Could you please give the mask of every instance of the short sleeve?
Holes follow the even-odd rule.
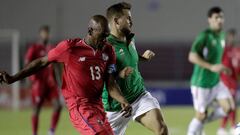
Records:
[[[48,61],[64,62],[68,57],[68,55],[67,51],[69,47],[69,44],[67,40],[65,40],[63,41],[58,44],[57,45],[55,48],[51,49],[48,53]]]
[[[114,73],[116,72],[116,55],[113,47],[109,45],[109,58],[107,68],[108,66],[108,73],[111,73],[109,74]]]
[[[109,62],[107,63],[112,64],[116,64],[116,56],[114,48],[111,46],[110,47],[109,51],[110,49],[109,54],[110,58],[109,56]]]
[[[206,36],[204,32],[202,33],[200,33],[197,37],[193,43],[191,48],[191,52],[192,52],[196,53],[201,54],[205,45],[206,41],[205,43],[206,39]]]

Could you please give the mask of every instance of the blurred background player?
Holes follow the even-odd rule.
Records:
[[[235,44],[236,46],[236,34],[237,34],[235,29],[231,29],[227,32],[226,39],[226,44],[223,55],[222,61],[223,65],[232,70],[231,75],[227,75],[223,73],[221,73],[221,79],[223,83],[227,86],[234,100],[234,105],[236,106],[237,87],[238,78],[239,74],[239,68],[238,64],[239,60],[237,58],[236,53],[240,53],[240,52],[235,51],[237,50]],[[218,130],[217,135],[228,135],[228,133],[226,130],[228,120],[229,121],[231,125],[230,131],[229,131],[232,135],[234,134],[234,130],[236,123],[236,109],[235,107],[227,116],[222,119],[220,128]]]
[[[54,135],[55,130],[59,119],[62,106],[61,106],[59,93],[53,67],[54,66],[50,65],[47,68],[43,69],[35,74],[29,77],[29,78],[31,82],[31,91],[33,108],[32,121],[32,129],[33,135],[37,135],[38,133],[39,114],[45,100],[51,100],[53,107],[53,112],[51,120],[51,126],[49,130],[49,135]],[[44,56],[49,52],[49,50],[53,48],[53,46],[49,44],[50,33],[50,29],[49,26],[45,25],[39,28],[39,41],[30,45],[25,56],[25,63],[28,64],[34,60]]]
[[[158,101],[146,90],[143,79],[139,71],[138,67],[139,61],[149,61],[155,54],[149,50],[145,51],[143,55],[139,55],[135,47],[134,34],[130,32],[132,27],[131,6],[129,3],[121,2],[123,3],[118,3],[111,6],[107,9],[107,17],[109,22],[110,30],[110,34],[107,39],[109,43],[113,45],[116,54],[117,62],[116,64],[118,72],[129,66],[133,68],[133,72],[125,78],[119,78],[117,81],[121,89],[123,94],[128,101],[133,107],[133,115],[128,118],[121,117],[121,107],[119,103],[115,100],[108,96],[106,89],[103,94],[103,101],[105,109],[107,112],[107,116],[115,134],[118,135],[124,135],[127,127],[131,119],[135,120],[147,128],[154,132],[155,135],[168,135],[168,130],[163,118]]]
[[[113,132],[107,119],[104,110],[101,98],[104,82],[106,82],[108,90],[110,96],[115,99],[121,104],[122,110],[122,116],[128,117],[131,115],[132,107],[122,95],[118,86],[115,80],[116,69],[115,65],[116,59],[112,46],[106,43],[105,39],[109,34],[108,21],[103,15],[94,15],[90,20],[88,26],[88,32],[84,39],[73,39],[65,40],[61,42],[45,56],[33,61],[19,72],[12,76],[5,72],[4,71],[0,72],[0,83],[3,82],[10,84],[26,77],[38,71],[43,68],[47,68],[48,65],[54,63],[63,63],[64,65],[62,84],[62,91],[69,113],[71,122],[81,135],[113,135]]]
[[[225,42],[225,35],[223,31],[222,32],[222,27],[224,22],[223,11],[218,7],[212,7],[208,12],[208,18],[209,28],[199,34],[192,46],[191,50],[189,54],[189,61],[194,64],[194,69],[191,80],[191,91],[193,98],[194,108],[196,112],[195,116],[192,120],[189,125],[188,131],[187,135],[198,135],[202,130],[205,123],[221,118],[227,115],[234,106],[232,97],[226,85],[220,81],[220,73],[230,74],[231,73],[230,69],[226,68],[225,66],[221,64],[222,56],[224,50]],[[215,108],[211,114],[207,114],[208,109],[209,105],[216,99],[219,105],[219,106]]]

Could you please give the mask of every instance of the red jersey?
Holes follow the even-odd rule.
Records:
[[[229,45],[228,44],[225,48],[224,53],[222,59],[222,63],[227,67],[231,69],[232,73],[231,75],[227,75],[223,73],[221,75],[221,79],[227,87],[233,90],[236,90],[237,88],[237,75],[239,74],[240,64],[240,57],[236,55],[239,55],[240,51],[240,49],[238,49]]]
[[[84,40],[76,39],[71,40],[65,40],[59,43],[56,48],[52,49],[48,54],[48,60],[53,61],[60,62],[64,64],[64,68],[62,88],[62,93],[66,101],[69,108],[74,107],[76,101],[73,100],[80,100],[80,104],[95,103],[102,105],[101,97],[103,89],[104,82],[106,79],[108,70],[114,65],[116,60],[114,51],[111,45],[104,43],[99,49],[95,50],[90,46],[85,43]]]
[[[30,49],[29,47],[25,56],[25,63],[27,63],[27,64],[36,59],[47,55],[47,53],[54,47],[51,45],[45,45],[37,43],[30,45]],[[54,73],[52,65],[50,65],[46,68],[41,70],[35,74],[31,76],[30,75],[30,80],[33,81],[37,80],[44,81],[48,81],[55,82],[54,75]]]

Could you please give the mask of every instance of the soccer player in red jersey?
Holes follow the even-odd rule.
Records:
[[[47,56],[35,60],[26,66],[23,70],[12,76],[3,71],[0,72],[0,81],[9,84],[28,76],[47,66],[51,63],[58,62],[64,64],[62,87],[62,93],[65,99],[66,104],[69,111],[70,119],[74,127],[83,135],[113,135],[113,133],[104,111],[101,96],[103,89],[104,82],[106,82],[110,96],[112,97],[121,103],[122,111],[123,116],[127,117],[131,115],[132,108],[125,98],[121,95],[120,90],[114,78],[116,74],[115,64],[116,60],[114,51],[111,45],[110,45],[105,42],[105,38],[109,35],[109,31],[107,19],[101,15],[95,15],[90,20],[88,28],[88,34],[82,39],[65,40],[59,43],[56,48],[52,49]]]
[[[33,108],[32,121],[32,129],[33,135],[37,135],[38,131],[39,116],[41,108],[43,104],[44,100],[48,99],[52,102],[54,110],[52,116],[51,122],[51,126],[49,130],[49,135],[54,135],[55,129],[58,122],[60,116],[61,106],[58,89],[57,83],[54,75],[53,66],[49,65],[47,68],[43,69],[35,74],[29,77],[29,78],[31,82],[31,91]],[[50,30],[49,26],[41,26],[39,30],[39,41],[36,43],[31,44],[31,46],[29,47],[25,56],[25,63],[27,64],[36,59],[44,56],[47,55],[48,51],[53,48],[53,46],[49,44],[49,40]]]
[[[232,71],[231,75],[221,74],[221,79],[226,86],[227,86],[231,93],[235,102],[235,107],[236,105],[237,86],[239,71],[239,67],[240,69],[239,63],[240,61],[239,56],[235,56],[239,53],[240,53],[237,49],[235,45],[236,31],[235,29],[231,29],[227,32],[226,41],[226,45],[222,59],[222,63]],[[235,125],[236,125],[236,108],[230,112],[229,115],[228,115],[222,119],[220,129],[219,127],[217,135],[224,135],[228,134],[226,130],[225,130],[228,120],[231,122],[231,126],[230,133],[233,134]]]

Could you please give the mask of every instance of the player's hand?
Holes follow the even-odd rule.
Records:
[[[13,82],[13,78],[6,72],[4,71],[0,71],[0,83],[3,84],[1,83],[11,84]]]
[[[151,60],[155,55],[155,53],[150,50],[146,50],[143,54],[142,57],[146,59],[147,60]]]
[[[130,75],[133,71],[134,70],[130,67],[125,67],[124,69],[119,72],[119,77],[124,79],[125,78]]]
[[[230,75],[231,74],[231,70],[223,65],[221,64],[215,64],[216,65],[212,65],[210,68],[211,71],[214,72],[219,73],[223,72],[225,74]]]
[[[132,108],[130,104],[126,102],[127,103],[123,103],[121,104],[122,110],[121,109],[122,116],[124,116],[126,118],[131,116],[132,114]]]

